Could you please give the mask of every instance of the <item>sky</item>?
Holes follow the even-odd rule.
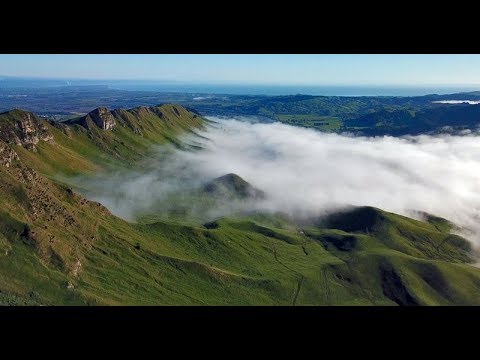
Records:
[[[1,54],[0,59],[0,76],[15,76],[78,79],[100,79],[151,80],[205,83],[267,84],[290,85],[407,85],[480,85],[480,55],[396,55],[366,54],[360,55],[310,54],[270,55],[250,54],[229,54],[217,55],[211,54],[173,55],[164,54],[120,55],[111,54],[81,55],[70,54],[56,55],[15,55]]]

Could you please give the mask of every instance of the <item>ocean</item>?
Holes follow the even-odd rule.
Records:
[[[189,83],[185,82],[146,80],[116,80],[54,79],[0,77],[0,88],[43,88],[62,87],[95,86],[100,90],[107,86],[112,89],[140,91],[154,91],[184,93],[203,94],[248,95],[293,95],[297,94],[333,96],[419,96],[431,94],[448,94],[480,90],[480,86],[469,85],[457,86],[398,86],[350,85],[346,86],[332,85],[321,85],[317,86],[307,85],[269,85]]]
[[[208,94],[255,95],[293,95],[297,94],[312,95],[337,96],[419,96],[431,94],[450,94],[462,92],[479,91],[480,87],[469,86],[449,87],[433,87],[420,87],[416,86],[408,87],[370,86],[308,86],[252,85],[186,84],[175,83],[157,84],[139,83],[135,84],[121,83],[108,83],[110,88],[126,90],[160,91],[171,92],[195,93]]]

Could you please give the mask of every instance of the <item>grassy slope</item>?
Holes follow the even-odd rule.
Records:
[[[115,110],[114,114],[117,122],[115,129],[111,131],[105,131],[93,125],[87,129],[79,125],[66,125],[46,123],[48,129],[53,135],[55,140],[53,144],[42,142],[37,145],[38,153],[33,153],[21,147],[15,147],[25,165],[36,169],[47,176],[52,176],[60,174],[71,175],[81,174],[117,167],[131,166],[134,162],[149,154],[152,145],[170,142],[177,146],[181,145],[177,139],[178,135],[187,131],[193,131],[204,124],[201,118],[179,106],[167,105],[153,108],[146,108],[142,107],[130,110]],[[179,116],[175,113],[174,108],[179,110]],[[164,118],[160,118],[157,113],[161,113]],[[132,129],[136,129],[140,132],[136,134]],[[156,113],[150,109],[154,109]]]
[[[435,305],[452,304],[478,304],[480,291],[480,270],[463,263],[466,259],[464,251],[454,251],[456,240],[462,248],[468,249],[468,242],[456,238],[450,245],[450,235],[420,222],[374,209],[382,218],[368,234],[357,231],[328,230],[314,225],[304,229],[305,235],[290,220],[277,221],[277,228],[257,218],[221,219],[207,229],[201,226],[187,226],[162,222],[156,223],[131,225],[118,220],[106,224],[97,246],[102,250],[89,252],[87,266],[78,283],[78,290],[87,297],[95,297],[99,303],[158,304],[271,304],[285,305],[300,304],[370,305],[413,304]],[[383,240],[384,234],[402,228],[405,224],[416,237],[432,240],[430,245],[417,246],[408,233]],[[356,245],[351,247],[331,245],[332,233],[340,238],[351,237],[356,238]],[[417,251],[416,256],[400,251],[408,243],[412,252]],[[355,213],[346,213],[347,220]],[[432,257],[427,251],[436,252]]]
[[[327,132],[331,132],[339,130],[342,126],[342,121],[339,117],[324,116],[305,114],[280,114],[276,115],[276,119],[281,122],[289,125],[306,127],[309,128],[314,128],[323,131]]]
[[[132,112],[122,113],[125,123],[110,133],[92,127],[89,131],[77,125],[69,128],[48,125],[55,138],[54,144],[38,143],[36,153],[14,146],[21,159],[8,168],[0,168],[0,304],[26,305],[31,304],[142,304],[258,304],[299,305],[322,304],[349,305],[440,304],[480,304],[480,270],[466,264],[470,259],[468,242],[458,236],[450,235],[448,225],[435,218],[430,223],[417,221],[371,208],[362,208],[339,214],[322,222],[299,223],[284,216],[259,214],[235,219],[221,219],[206,226],[162,221],[133,224],[113,216],[100,204],[88,201],[54,180],[58,172],[70,175],[128,165],[146,155],[152,143],[171,142],[179,146],[176,135],[202,125],[201,121],[179,107],[181,117],[177,116],[172,106],[163,106],[164,120],[147,111],[139,116]],[[132,131],[141,126],[142,136]]]

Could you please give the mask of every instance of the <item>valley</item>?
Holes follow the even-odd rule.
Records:
[[[425,120],[414,128],[426,131],[449,123],[442,107],[434,125],[429,124],[427,114],[437,114],[439,106],[416,104],[417,98],[398,105],[394,99],[382,100],[377,112],[369,113],[375,99],[336,99],[335,111],[309,110],[315,106],[327,108],[334,99],[293,97],[280,105],[269,98],[241,98],[222,107],[212,99],[183,103],[156,105],[144,101],[142,107],[111,109],[111,103],[103,103],[101,108],[76,109],[81,115],[71,114],[62,122],[40,118],[30,111],[15,109],[0,114],[0,305],[388,305],[480,305],[480,268],[473,266],[478,260],[478,252],[473,243],[458,233],[456,224],[432,214],[420,214],[416,219],[370,206],[343,206],[327,213],[299,213],[257,205],[269,201],[271,189],[249,181],[251,173],[223,171],[220,164],[209,164],[216,175],[186,176],[189,186],[182,187],[185,163],[173,161],[181,155],[198,163],[195,154],[208,152],[209,128],[220,126],[214,119],[205,117],[213,106],[224,114],[272,116],[274,112],[280,121],[335,132],[350,124],[356,128],[403,132],[403,119],[414,115],[401,107],[411,106],[416,118]],[[129,195],[131,173],[135,202],[152,200],[148,206],[126,206],[139,211],[129,214],[117,211],[117,203],[95,199],[108,189],[119,196]],[[462,114],[466,127],[475,125],[477,106],[453,105],[448,111]],[[168,189],[165,197],[158,198],[150,191],[167,182],[176,186]],[[354,108],[362,116],[352,119],[347,114]],[[138,182],[135,174],[146,174],[147,182]],[[384,110],[385,102],[391,102],[391,110]]]

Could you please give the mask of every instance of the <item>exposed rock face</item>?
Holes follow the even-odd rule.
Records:
[[[53,137],[43,121],[39,119],[32,113],[20,110],[13,110],[0,115],[0,140],[3,140],[7,144],[21,145],[30,150],[36,151],[35,145],[40,141],[53,141]]]
[[[12,149],[11,149],[9,145],[2,141],[0,141],[0,165],[9,168],[14,160],[19,160],[19,158],[16,152]]]
[[[92,120],[96,125],[104,130],[112,130],[115,128],[116,124],[115,119],[112,114],[108,109],[102,107],[94,110],[90,112],[90,113],[86,116],[91,118]]]
[[[139,107],[135,109],[138,115],[141,116],[146,116],[150,114],[150,109],[144,106],[139,106]]]
[[[151,108],[154,113],[163,120],[166,118],[165,114],[163,113],[159,107],[153,107]]]
[[[151,107],[139,106],[135,108],[127,110],[121,109],[108,110],[107,108],[101,107],[94,110],[83,116],[65,121],[60,124],[53,125],[59,128],[68,135],[67,130],[61,126],[78,125],[89,131],[88,137],[92,138],[98,134],[97,129],[108,130],[113,130],[119,127],[127,128],[139,136],[149,136],[145,134],[157,127],[156,121],[160,120],[167,125],[182,131],[191,126],[198,127],[202,126],[202,119],[197,115],[191,115],[186,109],[178,105],[165,104]]]

